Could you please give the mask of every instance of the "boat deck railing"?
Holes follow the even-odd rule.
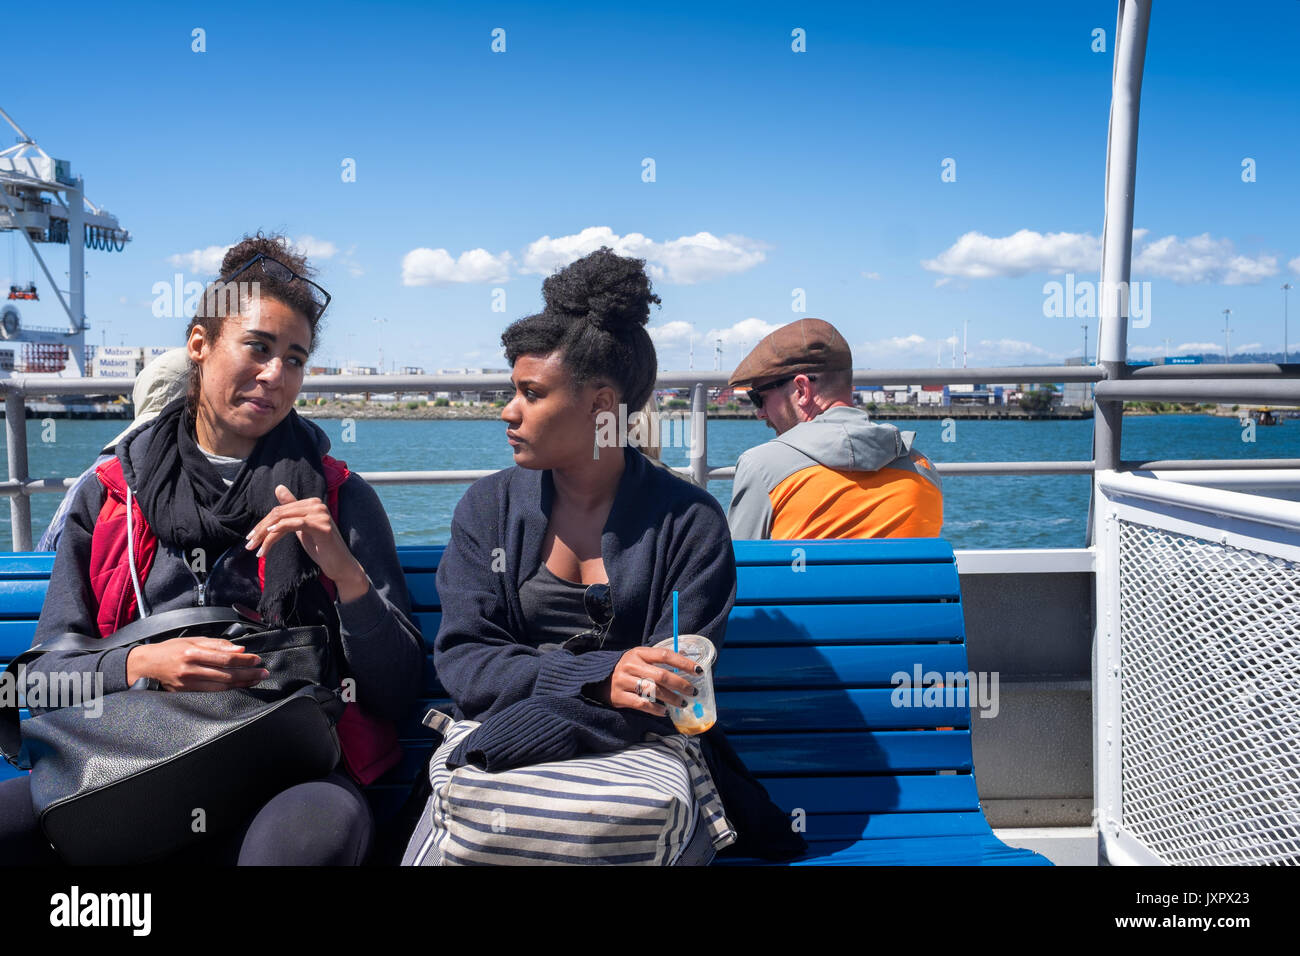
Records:
[[[973,384],[993,382],[1037,382],[1094,383],[1097,401],[1161,400],[1168,401],[1300,404],[1300,364],[1229,364],[1192,366],[1156,366],[1131,369],[1122,380],[1108,380],[1102,366],[1030,366],[993,368],[856,370],[854,384]],[[77,477],[35,478],[30,476],[25,402],[50,395],[119,396],[131,394],[134,378],[68,378],[44,375],[17,375],[0,381],[4,401],[9,479],[0,483],[0,493],[10,498],[12,547],[16,551],[30,550],[32,541],[30,495],[65,491]],[[1197,471],[1207,469],[1300,469],[1300,459],[1100,461],[1094,459],[1071,461],[1017,461],[933,462],[941,475],[1092,475],[1100,468],[1112,467],[1121,471]],[[302,384],[302,393],[389,394],[476,391],[511,391],[508,373],[448,375],[410,375],[400,374],[307,376]],[[655,388],[690,388],[688,467],[677,469],[703,487],[708,480],[730,480],[734,475],[734,465],[708,465],[707,389],[725,387],[729,373],[717,371],[661,372]],[[471,483],[491,470],[361,471],[362,478],[375,485]]]

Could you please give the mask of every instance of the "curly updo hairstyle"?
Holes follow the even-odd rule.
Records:
[[[315,348],[323,303],[313,286],[290,277],[285,281],[266,272],[257,264],[228,282],[223,282],[260,253],[279,261],[299,276],[310,278],[316,274],[306,259],[280,234],[264,234],[259,230],[254,236],[247,235],[225,253],[217,279],[208,285],[186,330],[186,341],[195,327],[202,327],[208,342],[215,342],[221,335],[226,319],[232,315],[240,315],[251,298],[255,283],[258,296],[274,299],[303,315],[308,321],[312,336],[308,351]],[[192,423],[196,412],[201,385],[198,365],[191,362],[187,402],[187,409]]]
[[[561,352],[562,362],[576,387],[603,382],[610,383],[630,410],[640,410],[652,393],[657,373],[657,354],[646,327],[652,303],[660,305],[661,299],[653,293],[643,260],[620,256],[604,246],[545,279],[542,290],[545,305],[543,311],[512,323],[500,337],[511,367],[522,354]]]

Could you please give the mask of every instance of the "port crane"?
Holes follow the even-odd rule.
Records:
[[[132,238],[111,213],[86,199],[83,180],[73,175],[69,161],[52,158],[1,108],[0,116],[17,134],[17,143],[0,151],[0,232],[16,232],[21,234],[68,318],[68,329],[23,329],[18,308],[10,301],[0,304],[0,347],[5,343],[40,343],[52,350],[35,370],[80,376],[85,374],[84,338],[87,325],[84,308],[85,249],[121,252]],[[38,243],[67,245],[69,287],[65,298],[38,249]],[[8,300],[29,301],[39,299],[34,281],[10,287]]]

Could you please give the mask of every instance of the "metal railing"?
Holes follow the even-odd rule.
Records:
[[[1300,405],[1300,364],[1161,366],[1130,369],[1119,380],[1110,380],[1101,366],[1041,366],[929,369],[856,370],[852,379],[856,385],[882,383],[896,384],[1063,383],[1095,383],[1098,402],[1116,403],[1132,400],[1263,402]],[[17,375],[0,381],[4,402],[9,478],[0,483],[0,494],[10,498],[12,547],[16,551],[30,551],[32,540],[30,495],[65,491],[77,478],[33,479],[29,474],[25,403],[31,398],[56,395],[119,396],[131,393],[135,379],[72,378],[44,375]],[[309,376],[303,381],[302,393],[416,393],[512,390],[509,373],[446,375],[410,375],[402,374]],[[725,387],[730,373],[719,371],[667,371],[658,376],[656,389],[690,387],[690,465],[678,470],[702,486],[708,481],[734,478],[735,466],[708,466],[707,388]],[[1091,475],[1099,468],[1096,459],[1071,461],[997,461],[933,463],[941,475]],[[1300,469],[1300,459],[1121,461],[1119,470]],[[493,470],[360,471],[365,481],[377,485],[471,483]]]

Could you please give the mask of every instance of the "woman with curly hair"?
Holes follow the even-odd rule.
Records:
[[[229,607],[273,625],[325,627],[344,658],[341,677],[353,679],[358,710],[345,711],[339,727],[344,764],[322,779],[297,784],[279,792],[247,820],[233,822],[186,852],[185,860],[249,864],[358,864],[371,845],[373,820],[357,782],[368,783],[400,757],[393,724],[415,700],[424,654],[388,521],[373,488],[327,453],[330,442],[317,426],[298,417],[293,408],[329,295],[311,280],[309,265],[281,237],[257,234],[227,251],[219,280],[208,287],[186,334],[191,368],[188,394],[168,404],[152,422],[131,431],[72,500],[35,636],[35,645],[64,633],[103,638],[142,615],[207,605]],[[223,638],[181,637],[98,652],[50,651],[28,669],[101,679],[104,693],[213,692],[254,687],[269,676],[258,656]],[[0,863],[58,862],[40,836],[27,776],[0,783]]]
[[[666,667],[695,671],[693,660],[653,645],[673,636],[673,593],[679,594],[680,632],[703,635],[721,648],[736,589],[736,566],[724,512],[713,496],[629,446],[602,448],[601,425],[623,405],[635,414],[650,399],[659,363],[646,326],[654,296],[642,262],[601,248],[543,282],[544,311],[514,323],[501,335],[516,394],[501,412],[516,466],[481,479],[469,488],[455,510],[450,540],[436,573],[443,617],[435,643],[434,668],[462,718],[482,723],[451,755],[448,767],[473,763],[490,771],[621,750],[653,734],[675,734],[663,704],[685,705],[693,691],[689,682]],[[729,817],[746,816],[733,800],[764,799],[715,727],[701,739]],[[704,864],[714,856],[711,842],[700,825],[678,862]],[[593,598],[605,610],[600,621],[593,618]]]

